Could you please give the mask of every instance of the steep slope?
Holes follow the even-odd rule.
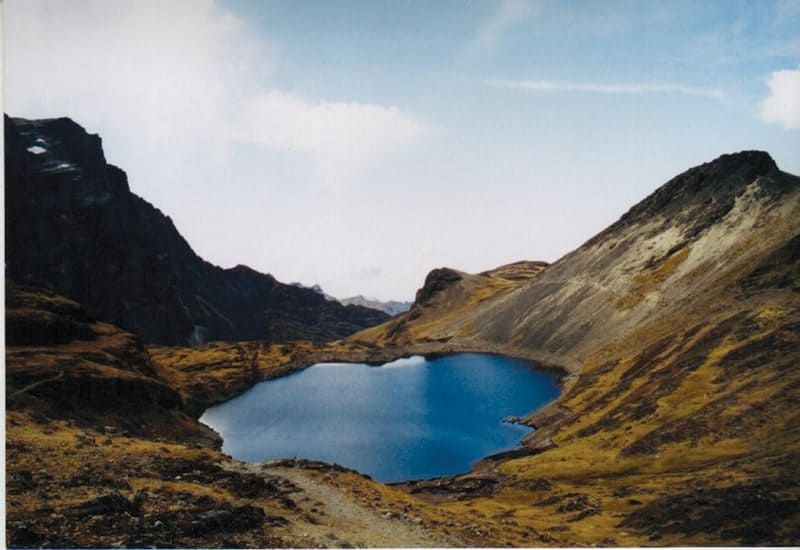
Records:
[[[218,436],[208,429],[196,423],[184,413],[184,406],[180,394],[170,385],[166,370],[154,363],[138,338],[111,325],[94,321],[79,304],[46,290],[29,287],[7,286],[6,291],[6,378],[7,410],[35,410],[42,417],[78,420],[101,421],[134,432],[141,432],[144,418],[163,432],[166,425],[171,438],[214,444],[218,443]]]
[[[683,310],[715,295],[730,300],[738,298],[736,280],[746,278],[768,254],[785,246],[798,234],[792,220],[797,208],[798,178],[780,172],[767,153],[744,152],[725,156],[679,175],[632,209],[615,224],[554,264],[533,283],[490,304],[481,313],[482,323],[474,336],[491,340],[509,340],[519,345],[566,355],[583,356],[602,342],[638,327],[649,320],[680,314]]]
[[[470,274],[448,268],[439,268],[430,272],[426,278],[423,287],[418,290],[413,304],[409,311],[384,324],[363,331],[353,336],[352,341],[391,347],[430,342],[446,342],[470,335],[469,327],[474,323],[473,313],[487,300],[496,299],[513,291],[540,274],[547,266],[546,262],[530,261],[520,261],[478,274]]]
[[[477,300],[447,300],[462,284],[452,272],[446,285],[429,284],[443,272],[434,270],[423,289],[436,290],[433,300],[419,300],[410,313],[351,337],[363,345],[373,341],[385,350],[430,350],[466,347],[524,355],[563,366],[569,373],[561,399],[526,420],[538,427],[521,451],[481,463],[472,475],[436,484],[414,483],[410,489],[456,513],[481,512],[485,529],[502,542],[524,545],[526,527],[570,543],[633,544],[656,540],[660,544],[796,544],[800,537],[800,429],[800,416],[794,404],[800,399],[800,253],[800,178],[781,172],[765,152],[741,152],[691,169],[670,181],[597,236],[518,287]]]
[[[91,315],[139,334],[146,342],[165,344],[194,344],[212,340],[252,340],[285,341],[301,339],[319,341],[342,337],[385,320],[388,316],[374,310],[330,302],[314,290],[280,283],[270,276],[243,266],[225,270],[201,260],[178,232],[170,218],[130,191],[124,171],[105,162],[101,140],[67,118],[34,121],[5,118],[6,160],[6,276],[15,283],[49,287],[85,305]]]

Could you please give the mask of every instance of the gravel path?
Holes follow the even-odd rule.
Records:
[[[452,546],[454,542],[431,532],[411,519],[398,516],[369,506],[339,488],[327,484],[323,477],[299,468],[276,467],[264,468],[259,463],[239,463],[234,467],[253,473],[285,478],[302,490],[288,495],[297,505],[298,522],[291,527],[291,536],[296,538],[295,546],[310,547],[330,546],[339,547],[435,547]]]

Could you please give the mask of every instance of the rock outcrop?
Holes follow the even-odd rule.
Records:
[[[445,290],[453,284],[463,279],[462,273],[449,268],[438,268],[431,271],[426,277],[423,287],[417,291],[414,304],[418,306],[423,307],[432,301],[435,295]]]
[[[225,270],[199,258],[166,215],[130,191],[125,173],[105,160],[100,137],[88,133],[71,119],[27,120],[5,118],[6,160],[6,277],[15,283],[50,288],[84,305],[92,316],[139,334],[148,343],[187,345],[213,340],[321,341],[339,338],[383,321],[389,316],[372,309],[333,302],[311,289],[281,283],[273,277],[243,266]]]
[[[70,300],[46,290],[12,285],[6,287],[6,390],[8,410],[34,410],[44,417],[59,418],[115,425],[133,433],[157,431],[174,439],[193,440],[216,445],[220,439],[207,428],[194,422],[185,412],[184,401],[171,383],[171,378],[161,366],[152,362],[143,344],[136,336],[111,325],[93,320],[81,306]],[[148,427],[142,424],[143,417],[148,420]]]
[[[434,269],[427,275],[423,285],[416,293],[415,300],[409,311],[396,317],[382,325],[365,330],[353,336],[351,340],[366,344],[392,347],[449,341],[467,335],[472,314],[485,299],[496,299],[513,291],[542,273],[549,264],[539,261],[520,261],[477,274],[471,274],[445,267]],[[476,349],[468,345],[465,349]]]

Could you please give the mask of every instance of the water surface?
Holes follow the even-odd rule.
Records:
[[[362,364],[328,363],[316,365],[282,378],[260,383],[236,398],[208,409],[200,420],[219,432],[224,439],[223,450],[239,460],[260,461],[294,456],[337,463],[368,474],[379,481],[390,482],[463,473],[482,457],[515,447],[530,428],[502,422],[509,415],[523,416],[557,397],[559,390],[556,375],[536,370],[530,362],[497,356],[478,354],[458,354],[431,359],[412,357],[377,366]]]

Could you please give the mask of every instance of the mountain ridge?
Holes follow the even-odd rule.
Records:
[[[61,118],[33,121],[6,117],[6,275],[13,282],[51,288],[85,305],[92,315],[139,334],[146,342],[165,344],[196,344],[211,340],[241,340],[264,339],[270,341],[307,340],[322,341],[341,337],[388,318],[383,313],[356,306],[347,307],[326,300],[314,291],[278,282],[274,277],[241,265],[225,270],[199,257],[165,214],[144,199],[130,192],[125,172],[105,161],[101,137],[89,134],[71,119]]]
[[[649,195],[608,228],[529,279],[505,288],[476,284],[480,277],[444,268],[430,272],[410,312],[349,337],[352,342],[391,353],[449,353],[474,349],[522,357],[567,370],[562,394],[555,402],[521,420],[538,429],[523,440],[523,448],[481,461],[470,473],[451,479],[408,483],[409,490],[446,510],[466,510],[459,501],[491,514],[484,526],[498,534],[505,528],[500,518],[510,517],[541,533],[557,524],[560,536],[568,532],[583,543],[692,545],[720,541],[741,544],[790,544],[800,539],[800,485],[796,479],[800,442],[795,401],[800,398],[800,229],[800,177],[780,171],[766,153],[748,151],[721,157],[680,174]],[[504,542],[525,545],[525,537]]]
[[[517,320],[536,317],[535,308],[543,308],[534,324],[541,325],[544,320],[559,314],[574,316],[575,312],[568,307],[556,307],[553,289],[559,289],[561,301],[570,300],[576,304],[601,293],[602,303],[595,304],[609,316],[625,311],[625,317],[634,315],[653,289],[664,281],[631,280],[642,271],[662,270],[655,277],[669,278],[690,257],[692,240],[705,230],[718,223],[733,210],[737,199],[751,203],[754,209],[763,208],[769,209],[785,194],[797,190],[799,178],[779,171],[768,153],[746,151],[736,154],[724,155],[713,161],[690,169],[672,179],[635,205],[618,220],[574,250],[502,296],[502,300],[482,297],[479,313],[459,320],[461,326],[449,326],[450,337],[468,332],[468,324],[480,318],[481,328],[473,333],[473,338],[491,341],[514,341],[517,345],[531,338]],[[551,331],[563,330],[564,323],[554,320],[555,326],[542,328],[526,325],[529,333],[552,336]],[[538,347],[553,352],[562,351],[574,341],[568,340]],[[738,218],[729,223],[727,238],[735,240]],[[497,309],[509,308],[508,315],[493,315],[488,309]],[[603,273],[604,282],[590,276],[592,272]],[[625,280],[621,288],[613,289],[615,279]],[[637,287],[640,294],[630,293],[626,285]],[[361,334],[375,335],[376,327]],[[525,309],[513,303],[531,303]],[[428,277],[435,276],[438,271],[434,269]],[[429,286],[427,279],[420,292]],[[737,185],[726,180],[734,177]],[[722,193],[713,193],[721,185]],[[579,327],[575,327],[574,334],[580,333]],[[590,316],[597,320],[597,311]],[[696,185],[705,181],[710,185]]]

